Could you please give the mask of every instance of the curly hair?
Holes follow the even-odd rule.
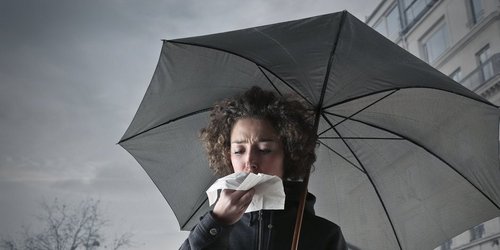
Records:
[[[237,121],[242,118],[249,118],[262,119],[270,122],[282,141],[284,152],[284,178],[302,178],[308,170],[309,172],[316,157],[315,151],[317,136],[313,126],[314,118],[312,108],[308,109],[306,103],[292,96],[288,96],[284,97],[275,95],[273,92],[265,91],[258,87],[254,86],[243,94],[217,102],[214,106],[209,118],[208,125],[200,131],[200,138],[208,155],[208,160],[211,168],[217,175],[221,176],[233,173],[230,155],[230,139],[232,128]]]

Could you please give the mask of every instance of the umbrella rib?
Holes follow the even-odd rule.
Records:
[[[334,130],[335,133],[339,135],[339,138],[340,136],[343,142],[348,148],[351,152],[360,166],[361,166],[361,162],[359,160],[354,154],[354,153],[348,146],[345,141],[346,140],[343,140],[341,135],[340,134],[333,126],[331,121],[323,114],[322,115],[323,117],[330,126],[330,128]],[[366,170],[363,171],[361,171],[366,173]]]
[[[405,140],[404,138],[400,138],[382,137],[319,137],[319,139],[352,139],[369,140]]]
[[[267,71],[282,82],[288,87],[296,94],[312,106],[313,104],[304,96],[292,86],[287,82],[270,70],[263,66],[245,57],[241,56],[242,57],[254,63],[261,71],[270,83],[271,82],[272,82],[268,77],[266,73],[261,69],[263,69],[267,70]],[[274,84],[272,84],[275,89],[279,92],[276,88]],[[238,56],[240,56],[240,55],[233,53],[234,54]],[[232,52],[227,52],[230,53]]]
[[[387,94],[375,101],[363,108],[357,111],[348,117],[343,120],[339,122],[332,126],[335,127],[338,125],[339,125],[352,117],[373,106],[374,105],[390,96],[399,90],[400,89],[396,89],[391,92]]]
[[[324,145],[327,148],[331,151],[336,154],[350,164],[355,168],[359,170],[361,172],[365,174],[367,173],[364,171],[349,160],[335,150],[331,148],[331,147],[327,145],[323,142],[319,140],[318,140],[320,144]]]
[[[320,96],[320,100],[319,100],[316,112],[316,118],[314,126],[315,126],[316,131],[316,133],[319,126],[319,122],[321,114],[322,107],[326,90],[333,61],[336,50],[338,46],[337,46],[340,36],[341,33],[343,29],[342,29],[346,16],[347,11],[343,10],[342,16],[337,33],[336,39],[333,45],[332,49],[330,53],[325,75]]]
[[[488,200],[498,209],[500,209],[500,206],[497,204],[487,195],[471,181],[459,171],[441,157],[425,147],[417,142],[411,139],[401,135],[395,132],[382,127],[359,120],[351,118],[350,119],[350,120],[362,123],[369,126],[382,130],[400,137],[416,145],[435,157],[445,164],[463,178],[479,192]],[[346,117],[341,115],[336,114],[332,114],[341,117]]]
[[[346,118],[347,117],[341,117],[344,119],[334,124],[336,125],[331,125],[330,123],[331,127],[323,132],[319,135],[323,134],[331,129],[332,129],[341,124],[352,117],[367,109],[386,98],[398,91],[400,89],[396,89],[378,99],[373,102],[365,107],[357,111]],[[324,113],[330,114],[334,115],[334,114],[327,111],[324,111]],[[332,106],[331,105],[330,106],[323,108],[326,109],[327,109]]]
[[[336,123],[335,125],[331,125],[331,127],[320,133],[317,135],[321,135],[325,133],[344,122],[350,118],[358,114],[363,111],[379,102],[393,94],[400,89],[396,89],[391,92],[377,100],[365,107],[359,110],[353,114],[348,117],[349,118],[342,117],[344,120],[341,121]],[[336,115],[332,113],[325,110],[332,107],[332,105],[330,105],[323,108],[323,113],[325,113],[331,115]]]
[[[190,42],[185,42],[173,40],[164,40],[164,42],[168,42],[172,43],[179,44],[194,46],[220,51],[240,57],[253,63],[259,68],[265,69],[267,71],[271,73],[271,74],[282,82],[291,89],[294,93],[298,95],[306,101],[311,105],[313,104],[304,96],[287,82],[273,72],[271,70],[260,64],[247,57],[237,53],[224,49],[206,45],[205,44],[201,44]]]
[[[150,128],[140,132],[127,138],[123,139],[118,142],[118,144],[120,144],[131,139],[148,132],[157,128],[178,120],[189,117],[194,115],[212,110],[212,108],[207,108],[203,109],[195,111],[189,113],[169,120],[158,125],[154,126]]]
[[[331,131],[331,128],[327,128],[329,129],[326,129],[320,133],[318,133],[318,136],[320,136],[329,131],[330,129]],[[323,112],[325,112],[324,110]],[[330,114],[329,112],[328,114]]]
[[[383,200],[379,192],[379,191],[370,175],[364,166],[364,165],[359,159],[347,142],[343,139],[342,140],[347,147],[360,165],[364,171],[363,171],[366,175],[380,201],[385,213],[386,214],[392,229],[397,242],[399,247],[401,250],[403,249],[401,245],[400,240],[398,236],[395,228],[391,218]],[[334,128],[332,129],[340,136],[341,136],[339,132]]]
[[[396,90],[411,89],[419,88],[422,89],[430,89],[437,90],[450,93],[453,94],[472,100],[497,108],[499,108],[499,107],[491,103],[486,100],[476,99],[469,96],[464,95],[464,94],[451,91],[434,87],[426,86],[409,86],[405,87],[401,87],[385,89],[378,91],[376,91],[365,94],[358,96],[354,96],[336,103],[334,103],[325,107],[326,108],[328,108],[339,105],[358,99],[368,96],[384,92],[389,91],[396,89]]]
[[[203,206],[206,202],[207,202],[208,198],[205,198],[202,203],[198,206],[194,212],[193,214],[192,212],[190,216],[186,221],[181,227],[182,228],[184,228],[191,220]]]
[[[323,114],[323,117],[335,132],[337,134],[341,137],[341,139],[344,144],[349,150],[361,167],[362,168],[362,172],[366,175],[378,197],[384,210],[386,214],[392,229],[397,242],[400,249],[402,249],[402,247],[399,238],[397,234],[393,223],[386,207],[378,190],[369,174],[363,164],[355,153],[352,149],[335,127],[333,126],[331,121]]]
[[[267,75],[263,70],[263,68],[258,65],[257,66],[260,71],[265,77],[275,90],[281,97],[282,95],[282,94],[275,85],[270,79]]]

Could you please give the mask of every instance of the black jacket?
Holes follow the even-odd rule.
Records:
[[[284,210],[266,210],[244,214],[241,220],[233,225],[229,226],[219,224],[214,218],[211,212],[207,213],[200,221],[198,225],[192,230],[188,238],[180,248],[181,250],[216,249],[254,250],[283,249],[289,250],[291,246],[296,215],[298,204],[298,198],[297,185],[289,183],[285,183],[286,201]],[[347,249],[345,241],[339,227],[335,224],[314,214],[314,208],[315,198],[312,194],[308,194],[303,220],[301,234],[299,244],[299,249],[316,250],[343,250]]]

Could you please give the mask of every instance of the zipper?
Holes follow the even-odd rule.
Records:
[[[262,250],[262,241],[263,241],[262,237],[263,229],[263,225],[262,210],[259,210],[258,215],[258,250]]]

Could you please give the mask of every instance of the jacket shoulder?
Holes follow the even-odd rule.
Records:
[[[347,249],[345,241],[340,227],[336,224],[324,218],[315,215],[309,214],[304,214],[304,218],[302,227],[302,231],[307,233],[302,234],[301,237],[304,241],[308,242],[306,245],[315,247],[309,249],[329,249],[342,250]]]
[[[339,230],[340,230],[340,228],[337,224],[319,216],[307,213],[304,213],[304,218],[306,221],[310,221],[311,224],[312,222],[315,226],[319,226],[326,229]]]

